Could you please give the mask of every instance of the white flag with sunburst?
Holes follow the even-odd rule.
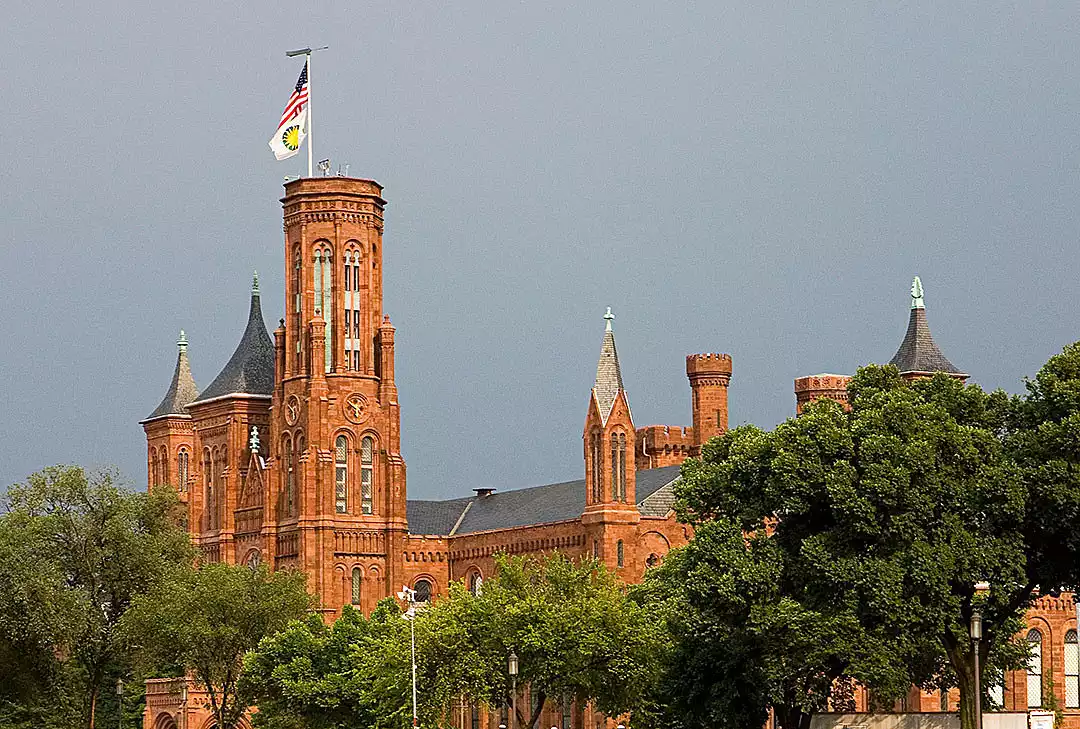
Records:
[[[304,67],[296,84],[293,92],[283,112],[277,130],[271,138],[268,143],[277,160],[284,160],[297,154],[301,145],[307,137],[308,103],[309,90],[308,86],[307,63]]]

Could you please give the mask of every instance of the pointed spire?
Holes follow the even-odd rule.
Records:
[[[911,309],[924,309],[925,307],[923,299],[923,290],[920,278],[915,275],[911,289],[911,296],[912,300],[911,305]]]
[[[623,384],[612,326],[614,317],[609,306],[604,316],[606,324],[593,392],[599,405],[602,419],[606,422],[619,391],[623,389]]]
[[[252,289],[251,291],[253,295],[259,295],[259,282],[257,270],[253,271],[253,278]]]
[[[196,399],[198,393],[198,389],[193,379],[187,354],[188,342],[184,330],[180,330],[179,336],[177,340],[178,355],[173,377],[169,388],[164,398],[158,406],[145,420],[150,420],[167,416],[188,417],[187,405]]]
[[[259,451],[260,445],[259,435],[257,426],[252,426],[250,433],[249,443],[249,447],[253,455],[257,455]]]
[[[273,392],[274,372],[274,345],[266,329],[262,314],[256,273],[253,283],[247,325],[239,343],[231,358],[216,378],[198,397],[198,401],[235,394],[242,394],[270,396]]]
[[[920,278],[916,276],[911,287],[911,307],[908,327],[904,338],[898,350],[889,363],[897,367],[902,375],[930,375],[940,371],[959,377],[966,378],[967,374],[963,373],[946,358],[935,343],[929,328],[923,297],[923,289]]]

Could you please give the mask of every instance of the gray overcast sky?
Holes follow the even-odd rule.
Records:
[[[624,377],[637,425],[690,422],[684,354],[719,350],[734,355],[730,422],[771,426],[793,413],[793,377],[889,360],[905,332],[911,275],[922,275],[931,327],[946,356],[985,386],[1015,390],[1053,353],[1077,338],[1080,102],[1080,3],[1069,2],[635,2],[157,3],[117,2],[26,2],[8,7],[0,34],[4,183],[0,236],[0,483],[11,483],[50,463],[116,464],[137,486],[145,485],[145,441],[138,421],[157,405],[172,375],[177,329],[187,329],[196,383],[207,386],[233,351],[245,322],[251,270],[261,272],[268,329],[282,312],[281,181],[300,170],[303,156],[277,164],[266,145],[301,65],[282,52],[303,45],[330,45],[314,62],[315,153],[386,185],[385,306],[398,329],[398,372],[410,496],[460,496],[479,484],[508,488],[582,476],[581,428],[603,331],[603,307],[612,305]]]

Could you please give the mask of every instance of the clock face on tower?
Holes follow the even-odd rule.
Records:
[[[295,395],[291,395],[288,399],[285,406],[285,419],[287,424],[291,425],[295,424],[299,416],[300,408],[300,403],[298,397]]]
[[[361,393],[352,393],[346,397],[343,403],[343,412],[346,419],[353,423],[359,424],[367,420],[368,414],[367,400]]]

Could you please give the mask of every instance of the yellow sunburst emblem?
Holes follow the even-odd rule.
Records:
[[[285,147],[291,151],[297,150],[299,145],[299,125],[294,125],[285,130],[282,136],[282,142]]]

